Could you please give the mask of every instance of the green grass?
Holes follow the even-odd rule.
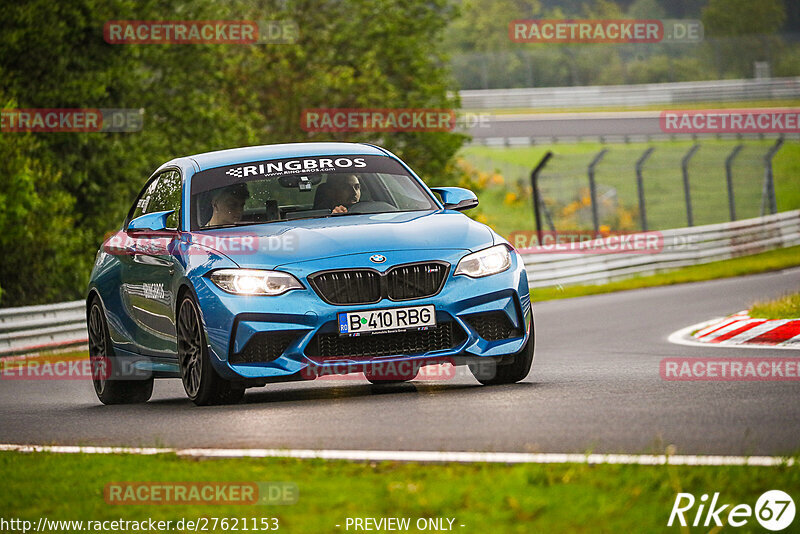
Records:
[[[605,112],[626,111],[650,111],[673,110],[706,109],[739,109],[760,108],[795,107],[800,106],[800,99],[777,99],[775,100],[759,100],[728,102],[730,101],[667,104],[638,106],[583,107],[579,108],[550,108],[546,109],[534,108],[510,108],[488,109],[464,110],[469,112],[482,113],[490,113],[499,115],[512,114],[545,113]]]
[[[615,292],[619,291],[716,279],[777,270],[800,265],[800,246],[796,246],[748,256],[677,269],[669,272],[648,276],[641,276],[600,285],[577,285],[573,286],[537,288],[531,291],[532,300],[541,301]],[[795,301],[795,307],[799,302]]]
[[[0,456],[0,472],[3,476],[2,518],[20,518],[36,522],[38,518],[88,520],[170,520],[208,518],[278,517],[281,532],[295,533],[345,532],[346,517],[400,517],[419,518],[454,517],[455,532],[664,532],[677,492],[700,494],[720,491],[720,503],[755,505],[758,495],[775,487],[795,495],[800,488],[799,466],[757,467],[643,466],[563,464],[545,465],[357,463],[339,461],[267,459],[192,460],[171,456],[19,454],[4,451]],[[294,482],[299,488],[298,504],[281,506],[254,506],[108,505],[102,497],[105,484],[122,481],[179,481]],[[753,519],[746,531],[759,528]],[[708,527],[685,531],[706,532]]]
[[[461,155],[479,170],[488,173],[499,173],[504,179],[501,186],[490,181],[480,196],[480,208],[483,220],[508,239],[513,232],[535,231],[530,197],[517,184],[528,186],[530,171],[549,149],[555,154],[541,175],[539,184],[544,198],[549,201],[556,228],[563,231],[591,228],[590,208],[585,207],[569,218],[561,208],[580,197],[581,189],[587,187],[586,166],[601,149],[606,148],[610,150],[597,168],[596,178],[600,192],[614,190],[620,210],[601,207],[601,224],[607,224],[611,230],[634,231],[640,229],[634,163],[647,147],[654,146],[656,150],[647,162],[643,172],[649,230],[660,230],[687,226],[680,160],[693,143],[689,141],[618,144],[582,143],[545,146],[500,148],[472,146],[462,150]],[[565,298],[647,287],[706,280],[774,270],[800,264],[800,248],[795,247],[746,257],[679,269],[671,272],[633,278],[601,285],[570,286],[537,289],[533,293],[534,300]],[[692,201],[695,225],[727,222],[729,213],[724,168],[725,158],[738,142],[728,140],[703,140],[689,167]],[[764,153],[775,142],[748,140],[736,158],[733,169],[736,214],[738,219],[757,217],[760,213]],[[774,158],[773,165],[778,211],[800,209],[800,141],[787,141]],[[621,226],[620,211],[630,217],[628,227]],[[508,200],[509,193],[517,194],[517,200]]]
[[[557,229],[591,228],[591,210],[586,206],[570,218],[562,209],[589,187],[585,167],[603,147],[609,150],[602,162],[597,166],[596,180],[600,194],[613,192],[617,198],[601,204],[601,224],[607,224],[611,230],[636,230],[640,228],[637,191],[634,168],[635,162],[646,148],[653,145],[656,149],[645,165],[643,175],[649,229],[654,231],[687,226],[680,159],[692,145],[690,141],[602,145],[598,143],[561,144],[546,146],[500,148],[473,146],[462,149],[462,156],[480,170],[491,173],[497,171],[504,177],[504,185],[489,185],[480,195],[481,211],[495,230],[507,238],[513,231],[535,230],[530,195],[526,194],[510,204],[506,199],[508,192],[518,192],[517,181],[529,186],[530,171],[547,150],[552,150],[554,155],[540,176],[540,191],[549,205]],[[737,142],[730,140],[704,140],[688,166],[695,226],[729,221],[724,161]],[[734,162],[733,171],[736,213],[738,220],[760,215],[761,194],[763,175],[763,156],[772,144],[771,140],[748,140]],[[787,141],[774,158],[773,165],[778,211],[800,209],[800,141]],[[627,225],[621,222],[621,212],[629,219]]]
[[[770,301],[764,301],[755,303],[750,309],[749,314],[752,317],[768,319],[800,319],[800,293],[791,293]]]

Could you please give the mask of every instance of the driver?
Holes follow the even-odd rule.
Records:
[[[328,178],[326,183],[331,184],[329,200],[333,214],[340,213],[347,213],[349,207],[360,201],[361,193],[361,185],[358,176],[354,174],[333,174]]]
[[[206,226],[214,226],[235,224],[241,220],[243,213],[245,203],[250,195],[246,184],[240,183],[220,188],[212,192],[211,201],[212,215]]]

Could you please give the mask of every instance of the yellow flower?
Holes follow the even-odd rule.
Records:
[[[577,211],[580,207],[580,204],[576,201],[565,206],[562,210],[562,215],[566,217],[571,215]]]

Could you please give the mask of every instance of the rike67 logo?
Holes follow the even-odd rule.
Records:
[[[749,524],[754,517],[761,527],[770,531],[782,531],[792,524],[796,512],[794,500],[786,493],[780,490],[770,490],[762,494],[757,500],[753,508],[748,504],[740,504],[734,505],[720,502],[720,492],[715,492],[709,502],[709,494],[703,494],[698,501],[692,493],[678,493],[668,520],[667,526],[680,525],[681,527],[694,526],[711,527],[709,526],[722,527],[726,525],[733,527],[742,527]]]

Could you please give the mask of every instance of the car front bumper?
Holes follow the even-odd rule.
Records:
[[[447,361],[454,358],[498,357],[520,351],[526,342],[532,317],[527,278],[521,258],[512,251],[512,265],[504,272],[477,279],[453,275],[457,262],[469,251],[445,249],[436,251],[394,251],[386,254],[392,262],[378,266],[368,260],[371,254],[358,254],[285,265],[276,269],[295,275],[305,287],[276,297],[232,295],[221,290],[206,277],[195,280],[195,289],[200,302],[208,339],[212,364],[223,377],[230,380],[278,381],[293,376],[312,377],[334,367],[406,361]],[[448,346],[420,352],[415,350],[387,354],[384,347],[380,356],[341,354],[333,357],[321,355],[319,347],[322,340],[334,347],[347,342],[338,338],[337,316],[339,312],[415,306],[434,305],[436,312],[437,325],[451,330]],[[451,264],[444,285],[436,296],[398,302],[385,299],[373,304],[335,305],[326,303],[310,286],[306,275],[323,270],[369,267],[384,271],[399,264],[443,260]],[[481,337],[481,317],[503,318],[498,313],[505,316],[508,337],[490,340]],[[263,339],[266,352],[276,352],[274,343],[278,343],[280,356],[264,361],[241,361],[240,356],[251,341],[261,343]],[[356,342],[375,347],[392,341],[388,336],[411,336],[415,332],[366,335],[373,340]],[[410,339],[393,338],[401,343]]]

